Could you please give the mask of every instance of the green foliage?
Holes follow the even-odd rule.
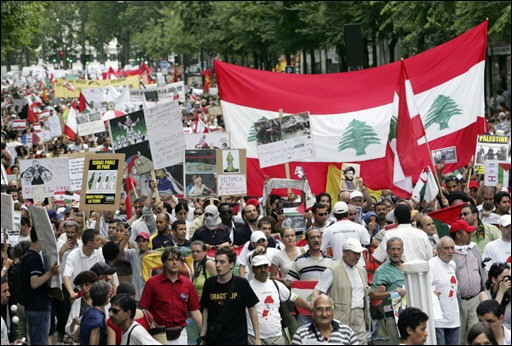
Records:
[[[2,59],[7,51],[31,45],[34,36],[42,30],[40,25],[42,18],[41,13],[46,4],[45,1],[38,2],[34,1],[1,1],[1,43]]]

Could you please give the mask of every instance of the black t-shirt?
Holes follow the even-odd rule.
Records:
[[[174,246],[173,238],[172,234],[164,235],[158,233],[158,235],[153,238],[152,241],[152,248],[153,250],[169,246]]]
[[[26,254],[26,258],[24,258],[23,271],[23,277],[26,283],[28,283],[27,289],[28,293],[26,299],[27,303],[25,306],[25,311],[50,311],[50,300],[48,294],[48,282],[33,290],[30,285],[31,276],[41,276],[45,274],[46,270],[45,271],[41,256],[33,250],[29,249]]]
[[[206,280],[201,298],[201,308],[208,308],[208,326],[212,325],[214,321],[220,321],[224,328],[219,340],[208,340],[208,345],[246,345],[248,336],[247,329],[246,308],[255,306],[259,300],[246,279],[235,275],[229,282],[222,284],[217,282],[217,276],[212,276]],[[231,298],[224,310],[222,305],[226,303],[226,295],[230,289],[232,282],[234,286],[231,291]],[[220,312],[223,316],[218,316]]]
[[[214,246],[227,242],[231,243],[231,240],[229,234],[226,227],[221,225],[214,230],[210,230],[204,226],[199,227],[195,232],[192,238],[192,241],[199,240],[203,241],[207,244]]]

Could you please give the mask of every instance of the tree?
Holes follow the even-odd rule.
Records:
[[[425,129],[436,123],[438,123],[440,127],[440,131],[449,127],[448,123],[451,117],[462,114],[462,112],[455,101],[449,97],[442,95],[437,96],[432,105],[427,113],[425,121]]]
[[[338,151],[342,151],[351,148],[356,150],[356,155],[358,156],[366,154],[366,147],[372,144],[380,144],[380,140],[374,131],[372,127],[367,125],[365,122],[353,119],[350,123],[342,138],[339,143]]]

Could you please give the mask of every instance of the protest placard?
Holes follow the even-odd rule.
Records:
[[[69,165],[68,158],[64,157],[57,157],[59,158],[45,159],[20,160],[20,164],[22,193],[24,198],[33,198],[33,191],[38,187],[41,191],[38,190],[38,196],[47,197],[53,196],[56,191],[65,191],[70,189],[69,170]]]
[[[216,175],[217,171],[216,162],[216,150],[185,150],[184,174],[186,191],[185,193],[187,197],[208,197],[217,195],[217,186]]]
[[[121,198],[122,182],[125,158],[124,154],[103,154],[99,155],[89,154],[85,156],[82,188],[81,192],[80,205],[83,210],[109,210],[114,211],[118,209]]]
[[[3,229],[7,229],[12,230],[13,228],[13,221],[14,205],[12,197],[10,194],[1,193],[1,228]]]
[[[277,119],[273,119],[256,122],[254,125],[257,142],[257,147],[260,166],[262,168],[313,157],[315,156],[314,142],[310,129],[309,111],[301,113],[290,115]]]
[[[246,170],[246,149],[229,149],[225,150],[216,150],[217,158],[217,191],[219,196],[227,196],[246,195],[247,191]]]
[[[150,108],[144,110],[144,114],[146,122],[150,147],[154,168],[159,169],[178,164],[183,163],[183,153],[185,146],[184,134],[182,130],[182,118],[178,100],[162,103]],[[161,125],[166,123],[166,127]]]

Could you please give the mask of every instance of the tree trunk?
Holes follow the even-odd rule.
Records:
[[[315,58],[315,49],[311,49],[310,51],[311,61],[311,74],[315,74],[316,72],[316,68],[315,63],[316,65]]]

